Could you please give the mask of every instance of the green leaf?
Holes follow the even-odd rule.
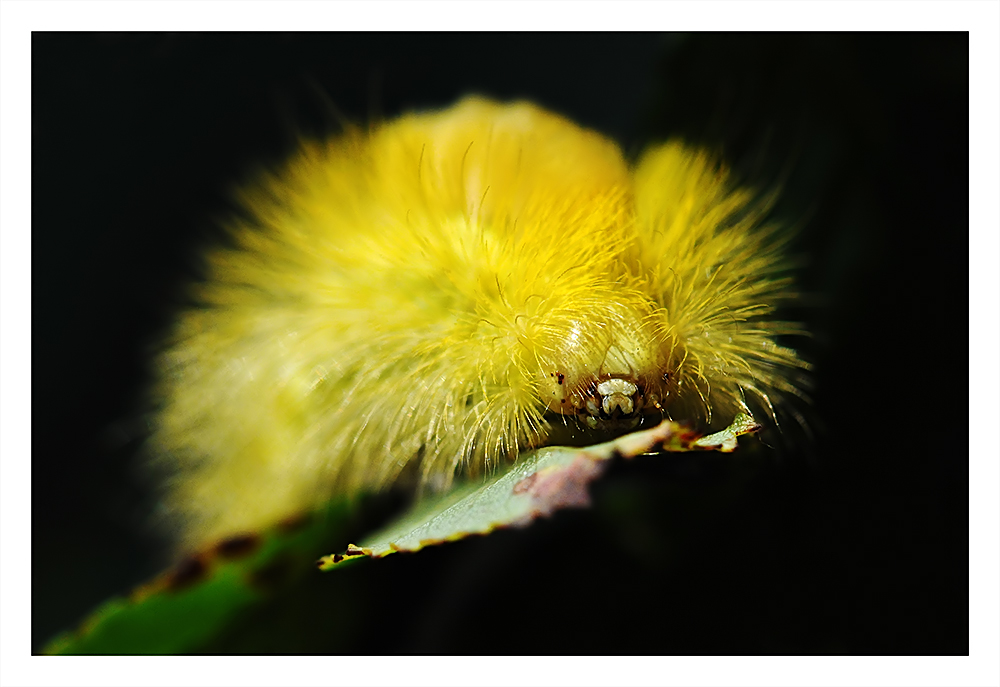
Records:
[[[112,599],[96,610],[76,631],[64,633],[52,640],[43,651],[48,654],[178,654],[195,651],[222,632],[246,609],[266,599],[279,587],[291,584],[312,571],[315,554],[333,537],[342,536],[349,508],[345,502],[339,501],[308,518],[283,523],[262,534],[248,534],[231,537],[184,559],[151,582],[136,589],[129,597]]]
[[[246,610],[267,600],[277,589],[291,586],[312,570],[316,553],[333,540],[344,540],[350,510],[347,501],[338,500],[304,520],[283,523],[265,532],[231,537],[188,557],[126,598],[114,598],[103,605],[75,631],[56,637],[43,651],[50,654],[175,654],[195,652],[223,636],[235,626]],[[626,435],[608,443],[583,448],[547,447],[523,455],[508,469],[479,482],[466,483],[445,494],[423,501],[381,532],[365,539],[361,546],[349,546],[346,554],[326,556],[318,562],[324,571],[351,559],[385,556],[396,551],[416,551],[427,546],[507,527],[522,527],[561,508],[588,506],[590,485],[616,456],[631,458],[648,452],[707,450],[733,451],[738,436],[756,431],[759,427],[747,416],[739,416],[729,429],[703,438],[678,423],[664,422],[649,430]]]
[[[477,483],[466,483],[441,496],[426,500],[394,523],[366,539],[359,545],[349,545],[345,553],[323,556],[317,563],[320,570],[328,570],[347,561],[365,557],[379,558],[399,551],[415,552],[427,546],[458,540],[471,535],[482,535],[502,527],[522,527],[561,508],[589,506],[588,484],[599,476],[615,456],[629,458],[654,451],[677,452],[697,450],[714,450],[729,452],[736,448],[738,436],[757,431],[761,427],[749,416],[740,414],[728,429],[702,438],[684,426],[667,420],[651,429],[626,435],[611,442],[583,448],[547,447],[523,455],[507,470]]]

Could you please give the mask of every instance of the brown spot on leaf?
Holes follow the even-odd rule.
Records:
[[[516,526],[524,526],[537,517],[547,517],[560,508],[585,507],[590,506],[589,484],[605,470],[609,461],[591,459],[585,456],[580,456],[567,466],[543,469],[524,479],[515,486],[515,490],[521,487],[521,493],[526,493],[531,497],[533,509],[530,515],[512,523]]]
[[[206,577],[208,571],[208,567],[204,560],[198,556],[188,556],[178,563],[177,565],[169,574],[166,581],[166,589],[169,591],[178,591],[188,587],[200,581]]]
[[[677,435],[679,443],[683,446],[687,446],[694,443],[701,435],[693,430],[687,429]]]
[[[513,490],[513,494],[521,494],[529,491],[534,483],[537,479],[538,473],[536,472],[524,478],[514,485]]]
[[[215,547],[215,552],[220,556],[227,559],[233,559],[242,557],[250,554],[260,545],[261,541],[259,536],[252,534],[242,534],[227,538],[219,542]]]

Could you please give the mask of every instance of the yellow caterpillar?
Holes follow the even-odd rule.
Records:
[[[195,288],[201,307],[184,312],[160,361],[159,407],[152,439],[160,460],[174,471],[166,503],[183,516],[187,545],[270,524],[340,493],[385,487],[413,469],[421,484],[445,487],[457,473],[493,468],[527,449],[545,444],[554,426],[569,422],[597,430],[627,431],[651,414],[707,425],[713,416],[727,422],[751,405],[773,415],[772,405],[796,390],[793,371],[806,366],[793,350],[776,344],[776,336],[801,332],[799,326],[771,318],[777,304],[794,296],[783,260],[784,232],[762,224],[763,207],[705,153],[675,142],[653,147],[631,169],[615,143],[528,103],[503,104],[469,97],[448,110],[408,115],[367,132],[352,130],[330,141],[307,141],[284,168],[241,194],[250,218],[231,222],[232,244],[209,253],[207,279]]]

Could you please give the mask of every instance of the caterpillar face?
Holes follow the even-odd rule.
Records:
[[[547,403],[547,409],[554,414],[574,417],[586,427],[607,432],[626,431],[637,428],[646,414],[659,421],[665,414],[665,409],[671,393],[669,386],[670,373],[662,373],[658,379],[655,373],[643,374],[632,371],[624,373],[583,374],[572,384],[563,372],[549,372],[542,394]]]
[[[675,376],[674,341],[672,337],[658,337],[650,322],[657,315],[657,305],[644,298],[628,304],[628,308],[610,307],[610,316],[602,322],[573,322],[566,337],[557,343],[557,365],[549,372],[542,371],[541,399],[553,415],[575,418],[583,427],[612,433],[636,429],[646,415],[657,422],[665,416],[667,403],[675,390],[669,380]]]
[[[582,415],[586,425],[593,429],[611,430],[630,429],[638,426],[644,406],[645,393],[636,382],[622,377],[610,377],[600,382],[593,382],[573,399],[573,408],[577,413]],[[576,403],[582,403],[582,407],[576,407]]]
[[[325,142],[307,141],[285,167],[243,192],[248,218],[231,223],[232,245],[209,252],[206,280],[194,288],[200,306],[182,313],[161,357],[154,449],[173,474],[166,503],[183,517],[187,543],[264,526],[321,502],[332,494],[385,487],[413,470],[423,484],[445,486],[458,474],[489,470],[549,441],[554,423],[575,421],[585,429],[622,432],[666,415],[695,424],[730,420],[753,405],[766,411],[797,390],[792,371],[806,366],[775,338],[800,329],[772,317],[776,306],[793,296],[783,259],[784,234],[763,223],[752,194],[729,183],[725,170],[701,152],[673,142],[653,148],[631,167],[613,142],[527,103],[503,105],[471,97],[446,111],[408,115],[370,131],[354,131]]]

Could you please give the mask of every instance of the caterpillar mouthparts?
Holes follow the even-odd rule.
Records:
[[[631,167],[615,143],[533,105],[468,98],[447,110],[407,115],[368,131],[352,130],[327,141],[305,141],[286,166],[241,192],[248,215],[229,224],[233,244],[208,252],[206,280],[194,287],[199,306],[182,312],[159,360],[158,404],[152,447],[172,473],[166,503],[181,516],[187,543],[260,527],[322,502],[333,494],[385,487],[415,466],[421,483],[447,485],[457,473],[490,469],[550,440],[556,423],[578,422],[586,430],[625,432],[652,415],[703,424],[757,408],[773,416],[775,405],[800,392],[796,372],[808,366],[777,337],[802,333],[801,326],[774,318],[776,308],[795,297],[784,256],[788,233],[764,220],[767,208],[706,153],[676,141],[652,147]]]
[[[662,416],[665,407],[659,401],[669,395],[669,391],[647,392],[648,384],[642,379],[633,374],[616,374],[590,378],[571,389],[552,391],[547,407],[553,414],[575,417],[590,428],[608,431],[633,429],[638,426],[644,411],[655,410]],[[565,384],[565,374],[558,372],[549,374],[555,384],[561,387]]]

